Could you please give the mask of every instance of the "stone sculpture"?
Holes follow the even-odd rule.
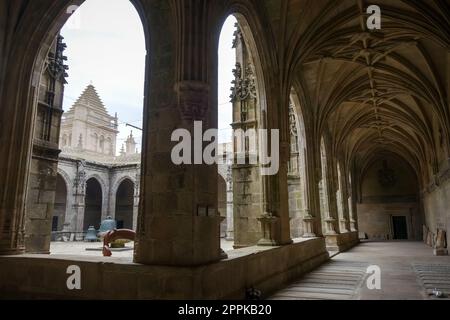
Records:
[[[446,231],[441,229],[437,229],[437,233],[436,234],[434,247],[433,254],[437,256],[441,256],[448,255],[447,245],[446,232]]]

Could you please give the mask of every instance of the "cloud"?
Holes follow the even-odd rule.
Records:
[[[68,58],[69,72],[68,83],[65,89],[64,109],[68,110],[89,83],[93,83],[111,115],[118,113],[119,121],[123,123],[128,122],[138,126],[142,126],[142,116],[144,89],[146,48],[145,43],[145,36],[141,20],[134,6],[127,0],[87,0],[70,19],[61,32],[67,45],[67,49],[65,53]],[[235,18],[231,17],[225,23],[222,31],[219,54],[219,131],[226,132],[225,128],[229,128],[232,121],[232,104],[226,104],[229,100],[231,80],[233,80],[231,71],[235,65],[235,53],[232,46]],[[121,132],[118,137],[118,148],[120,151],[121,141],[125,140],[131,129],[120,125]]]

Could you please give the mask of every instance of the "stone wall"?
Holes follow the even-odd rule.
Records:
[[[52,299],[209,299],[244,299],[246,290],[251,287],[262,291],[263,297],[267,297],[276,290],[293,281],[329,259],[323,237],[305,240],[297,240],[291,245],[270,248],[264,247],[251,247],[229,252],[230,258],[219,262],[203,266],[191,268],[148,266],[124,262],[123,259],[86,257],[33,255],[0,257],[0,299],[8,299],[19,298],[32,299],[36,297]],[[69,265],[78,265],[81,270],[81,290],[69,291],[66,286],[68,275],[66,271]]]
[[[65,181],[67,188],[67,203],[65,215],[65,220],[67,224],[66,230],[73,232],[83,232],[83,223],[85,208],[85,193],[78,194],[74,181],[81,171],[83,172],[84,185],[90,179],[96,179],[100,184],[102,191],[101,220],[103,220],[108,216],[114,217],[116,213],[116,195],[119,187],[122,182],[127,179],[131,181],[134,185],[134,198],[132,211],[133,215],[132,221],[133,229],[136,229],[137,220],[139,197],[139,187],[140,165],[136,163],[125,164],[121,165],[110,165],[93,162],[85,161],[82,167],[80,167],[80,160],[74,157],[62,156],[58,165],[58,172]]]
[[[63,65],[66,58],[62,55],[66,47],[61,36],[57,36],[47,54],[45,67],[41,76],[39,84],[37,110],[34,121],[33,144],[31,164],[29,171],[25,212],[25,246],[26,252],[35,253],[48,253],[50,246],[53,213],[54,207],[57,171],[57,162],[60,151],[58,147],[65,79],[67,66]]]
[[[418,211],[417,203],[396,203],[394,204],[384,203],[364,204],[357,204],[358,218],[358,229],[362,232],[366,233],[369,239],[378,240],[390,240],[394,239],[392,223],[392,216],[405,216],[407,221],[408,237],[409,240],[421,240],[422,234],[422,220]]]
[[[448,240],[448,235],[450,231],[450,213],[449,209],[450,197],[450,180],[446,180],[441,183],[439,187],[430,192],[425,192],[423,196],[424,209],[426,213],[425,218],[425,224],[430,230],[434,234],[436,234],[437,228],[441,229],[446,230]]]
[[[56,184],[56,176],[57,162],[38,157],[35,151],[31,163],[26,207],[25,226],[25,243],[26,251],[30,253],[49,253],[51,237],[51,232],[54,204]]]
[[[399,216],[406,218],[407,231],[409,240],[421,240],[422,236],[423,215],[419,205],[419,199],[418,195],[419,186],[414,174],[407,164],[397,159],[386,157],[374,162],[367,170],[362,180],[360,188],[359,200],[357,204],[358,226],[358,230],[365,233],[369,239],[380,240],[390,240],[394,239],[393,217]]]

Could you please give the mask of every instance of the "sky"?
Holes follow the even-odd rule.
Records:
[[[119,134],[117,144],[118,152],[132,129],[136,140],[140,145],[143,133],[138,130],[126,127],[126,123],[142,128],[142,117],[145,69],[145,36],[140,18],[134,6],[127,0],[87,0],[77,10],[62,29],[61,33],[67,46],[65,54],[68,58],[68,83],[65,88],[64,107],[66,111],[70,108],[87,86],[91,83],[95,86],[109,113],[113,115],[117,112],[119,119]],[[231,15],[224,24],[219,45],[219,142],[226,142],[231,141],[232,106],[229,101],[231,82],[233,78],[232,71],[235,65],[235,52],[232,47],[235,19]]]

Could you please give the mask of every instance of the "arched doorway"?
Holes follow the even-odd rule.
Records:
[[[135,186],[133,182],[129,179],[124,179],[118,187],[116,194],[115,219],[117,223],[117,229],[133,229],[133,218],[134,200]]]
[[[362,171],[359,194],[359,200],[357,206],[358,226],[358,230],[365,233],[368,239],[375,240],[421,240],[423,220],[420,210],[418,193],[419,187],[417,176],[409,164],[404,160],[398,156],[391,154],[380,155],[368,162],[366,167]]]
[[[83,227],[83,231],[85,231],[91,226],[96,227],[94,228],[99,229],[101,223],[102,211],[102,203],[103,197],[102,192],[102,188],[98,180],[94,178],[90,178],[86,183],[85,208]]]
[[[26,205],[14,206],[15,223],[12,227],[25,232],[22,240],[15,242],[20,251],[25,243],[27,253],[49,253],[51,230],[60,231],[64,228],[64,223],[71,223],[67,231],[77,233],[98,222],[89,222],[89,204],[85,207],[84,173],[76,169],[67,171],[69,180],[75,182],[65,187],[69,205],[63,205],[64,191],[57,184],[58,161],[62,158],[59,150],[70,152],[82,146],[85,150],[94,149],[88,139],[95,136],[95,131],[80,125],[66,134],[62,129],[62,113],[75,102],[78,91],[92,80],[105,92],[121,92],[113,98],[106,96],[105,104],[112,107],[111,116],[115,114],[117,108],[128,107],[127,111],[117,111],[122,119],[118,125],[124,127],[127,121],[142,128],[142,101],[146,68],[146,29],[148,25],[143,19],[141,1],[116,0],[108,2],[108,10],[105,10],[104,0],[61,0],[45,10],[46,4],[36,9],[24,4],[22,14],[28,17],[27,25],[35,22],[33,16],[46,18],[37,24],[32,36],[21,36],[23,41],[30,44],[26,53],[17,56],[17,65],[21,66],[20,78],[11,77],[13,92],[26,92],[12,115],[21,124],[21,128],[12,130],[21,141],[15,141],[24,149],[19,153],[29,158],[14,162],[30,178],[17,179],[18,188],[28,193],[14,200],[17,204],[26,199]],[[107,124],[88,121],[100,131],[115,131],[114,124],[108,117],[99,117],[86,112],[92,118]],[[115,139],[111,140],[104,136],[104,154],[113,157],[116,153]],[[93,22],[100,22],[111,36],[104,37],[106,33],[91,27]],[[139,43],[139,51],[124,39]],[[102,41],[110,42],[108,46],[95,39],[99,33]],[[86,45],[78,45],[84,38],[91,42]],[[76,155],[76,159],[89,161],[85,157]],[[132,86],[138,93],[123,88]],[[116,21],[110,26],[104,21]],[[136,113],[130,112],[130,107],[135,107]],[[55,208],[55,214],[46,209]],[[34,145],[34,149],[29,146],[30,140]],[[84,67],[92,69],[85,73]],[[65,206],[70,211],[63,213]],[[88,103],[93,109],[95,104]],[[118,141],[123,139],[119,134]],[[83,112],[77,114],[83,117]]]
[[[220,40],[222,46],[227,44],[228,57],[219,53],[219,65],[228,65],[227,75],[228,83],[220,85],[220,98],[231,97],[231,103],[227,103],[230,108],[226,118],[232,122],[230,156],[232,153],[232,192],[233,222],[234,226],[233,231],[234,247],[237,248],[255,245],[263,238],[259,219],[263,213],[268,211],[264,190],[265,177],[261,176],[261,166],[258,162],[258,151],[259,144],[257,130],[267,128],[266,115],[262,110],[266,107],[264,84],[258,52],[249,24],[243,15],[236,13],[227,18],[223,25]],[[219,102],[219,126],[223,114]],[[231,81],[231,96],[228,90]],[[221,75],[218,79],[224,79]]]
[[[55,202],[52,221],[52,231],[62,231],[64,226],[67,204],[67,186],[65,181],[62,176],[58,173],[56,180],[56,185]]]

